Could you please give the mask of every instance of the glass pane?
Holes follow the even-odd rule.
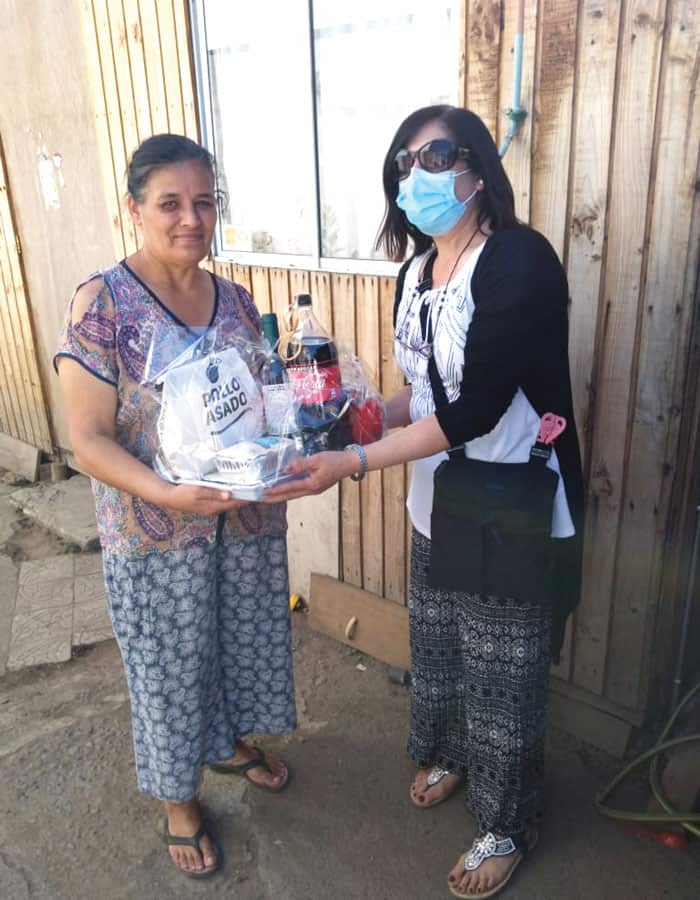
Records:
[[[261,0],[233,3],[228,0],[204,0],[215,151],[222,184],[228,195],[228,208],[220,218],[221,249],[308,255],[316,253],[316,215],[308,4],[306,0]]]
[[[437,103],[458,103],[460,39],[460,0],[313,0],[314,18],[320,164],[322,256],[366,259],[383,258],[373,247],[384,208],[381,174],[384,155],[400,122],[414,109]]]

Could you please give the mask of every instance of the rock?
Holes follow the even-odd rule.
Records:
[[[65,540],[77,545],[83,550],[96,547],[98,543],[98,536],[93,497],[89,479],[81,475],[77,475],[67,480],[56,483],[42,482],[14,492],[10,498],[12,503],[22,510],[25,514]]]

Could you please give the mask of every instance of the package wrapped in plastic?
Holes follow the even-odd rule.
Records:
[[[287,331],[280,342],[279,355],[285,364],[290,386],[297,406],[297,423],[305,453],[310,454],[327,450],[340,450],[350,443],[366,444],[378,440],[384,433],[386,420],[384,402],[378,391],[374,388],[360,359],[348,349],[338,345],[313,315],[310,295],[299,295],[296,308],[290,312],[287,322]]]
[[[202,484],[227,489],[234,496],[244,499],[259,499],[266,488],[284,478],[284,470],[291,460],[301,455],[301,445],[296,432],[296,408],[288,391],[289,402],[284,411],[278,410],[271,434],[265,415],[264,395],[271,351],[263,339],[248,339],[211,329],[192,338],[184,350],[179,341],[170,342],[175,357],[167,364],[162,349],[148,356],[156,362],[146,368],[147,376],[160,394],[160,413],[158,423],[159,449],[153,466],[161,477],[176,483]]]

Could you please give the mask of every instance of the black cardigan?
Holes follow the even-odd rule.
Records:
[[[551,245],[541,234],[523,224],[495,231],[486,241],[470,283],[475,309],[467,334],[463,375],[459,398],[436,412],[437,419],[452,448],[490,432],[507,410],[520,387],[539,416],[549,411],[566,417],[567,427],[556,441],[556,449],[576,536],[552,541],[557,579],[557,597],[553,617],[552,651],[555,662],[559,659],[566,619],[578,603],[580,594],[583,536],[584,492],[579,447],[574,415],[568,355],[568,288],[566,275]],[[394,313],[394,322],[402,292],[407,262],[399,272]]]

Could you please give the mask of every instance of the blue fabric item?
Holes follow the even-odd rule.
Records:
[[[195,797],[203,764],[232,758],[236,739],[250,733],[286,733],[296,728],[286,545],[283,536],[262,536],[228,543],[199,543],[185,549],[130,556],[104,555],[104,570],[110,616],[123,659],[131,701],[134,748],[139,790],[162,800],[181,803]]]
[[[452,230],[465,214],[477,191],[475,190],[463,202],[458,199],[455,192],[455,180],[459,175],[466,174],[469,170],[458,172],[451,170],[437,173],[427,172],[415,164],[407,178],[400,180],[396,202],[398,207],[404,211],[409,221],[424,234],[431,236],[440,236]]]

